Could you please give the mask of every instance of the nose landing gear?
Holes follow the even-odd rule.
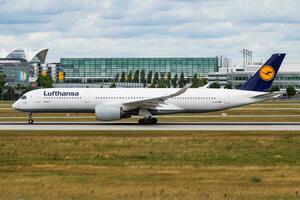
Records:
[[[32,118],[32,112],[29,112],[28,115],[28,122],[29,124],[33,124],[34,122],[34,120]]]

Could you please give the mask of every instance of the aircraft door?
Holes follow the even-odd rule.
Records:
[[[41,103],[41,99],[42,99],[40,94],[36,94],[38,95],[34,96],[34,102],[37,103]],[[33,98],[33,96],[30,97]]]
[[[223,98],[224,105],[225,104],[229,104],[230,102],[230,96],[229,95],[225,95]]]
[[[87,92],[84,96],[84,102],[86,103],[90,103],[90,102],[91,97],[90,96]]]

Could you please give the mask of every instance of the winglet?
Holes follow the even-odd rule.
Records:
[[[209,87],[211,83],[208,83],[203,86],[201,87],[204,88],[209,88]]]
[[[172,94],[168,96],[168,98],[172,98],[173,97],[178,96],[184,93],[189,89],[191,85],[189,84],[186,85],[175,93]]]

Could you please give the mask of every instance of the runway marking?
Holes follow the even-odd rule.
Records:
[[[121,122],[114,123],[94,122],[79,122],[81,123],[73,122],[41,122],[30,125],[26,123],[18,122],[0,122],[0,130],[67,130],[95,130],[128,131],[144,131],[151,130],[174,131],[205,131],[241,131],[245,130],[249,131],[285,131],[283,130],[292,131],[300,131],[300,123],[296,122],[281,122],[277,123],[273,122],[241,122],[243,123],[235,122],[197,122],[179,123],[177,122],[159,123],[156,125],[139,125],[135,123]]]

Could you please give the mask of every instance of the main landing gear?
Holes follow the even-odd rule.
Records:
[[[32,118],[32,112],[29,112],[28,115],[28,122],[29,124],[33,124],[34,122],[34,120]]]
[[[156,124],[158,120],[156,118],[152,118],[152,114],[150,113],[148,109],[144,108],[141,108],[139,111],[139,115],[144,117],[138,121],[138,124],[143,125],[152,125]]]
[[[139,119],[138,124],[143,125],[152,125],[156,124],[158,120],[156,119],[158,118],[146,117],[145,118]]]

